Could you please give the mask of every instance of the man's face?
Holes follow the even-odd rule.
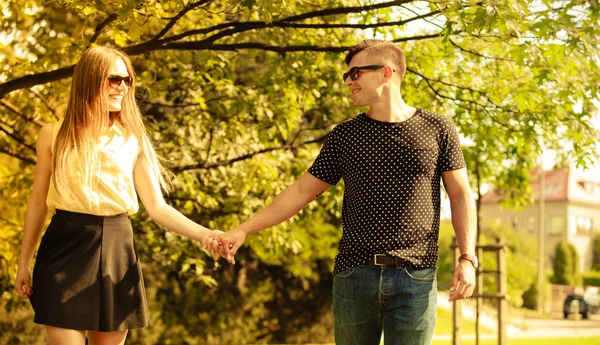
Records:
[[[355,81],[349,76],[344,81],[351,91],[352,92],[353,104],[358,107],[369,106],[378,100],[381,95],[382,88],[381,87],[384,81],[384,69],[383,68],[365,69],[358,71],[358,77]],[[381,65],[379,59],[374,58],[367,53],[363,51],[353,57],[348,67],[349,72],[353,67],[357,67],[377,65]]]

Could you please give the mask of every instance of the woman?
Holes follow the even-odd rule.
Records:
[[[124,344],[128,329],[146,327],[148,317],[142,274],[135,249],[131,224],[128,216],[138,211],[138,195],[151,218],[166,228],[206,244],[211,231],[193,222],[165,203],[161,192],[168,189],[163,170],[146,132],[139,109],[135,101],[135,77],[131,62],[124,53],[107,47],[95,47],[85,51],[75,68],[68,107],[64,120],[41,127],[37,145],[37,161],[32,191],[25,218],[24,233],[15,287],[22,298],[29,298],[35,311],[35,322],[45,325],[50,344],[85,344],[86,330],[90,345],[107,345]],[[41,242],[32,276],[30,272],[30,263],[49,211],[54,214]]]

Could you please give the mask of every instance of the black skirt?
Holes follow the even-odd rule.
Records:
[[[105,332],[144,327],[148,324],[148,314],[142,273],[134,243],[132,227],[127,215],[100,216],[57,210],[41,241],[33,273],[31,303],[35,312],[34,323],[69,329],[104,331]]]

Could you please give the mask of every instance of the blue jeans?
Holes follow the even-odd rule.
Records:
[[[335,341],[337,345],[379,345],[382,331],[385,345],[426,345],[431,344],[436,320],[436,306],[437,286],[436,273],[434,268],[419,269],[408,267],[385,267],[369,264],[363,267],[357,266],[340,272],[334,276],[333,287],[333,308]]]

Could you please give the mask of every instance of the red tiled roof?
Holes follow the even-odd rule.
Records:
[[[574,173],[567,168],[562,168],[544,172],[545,179],[544,183],[545,201],[577,201],[594,203],[600,205],[600,184],[589,181],[576,177]],[[495,190],[494,189],[482,196],[482,203],[496,203],[502,199],[502,196],[498,195]],[[535,171],[532,175],[531,184],[535,194],[535,199],[538,199],[539,183],[539,174]]]

